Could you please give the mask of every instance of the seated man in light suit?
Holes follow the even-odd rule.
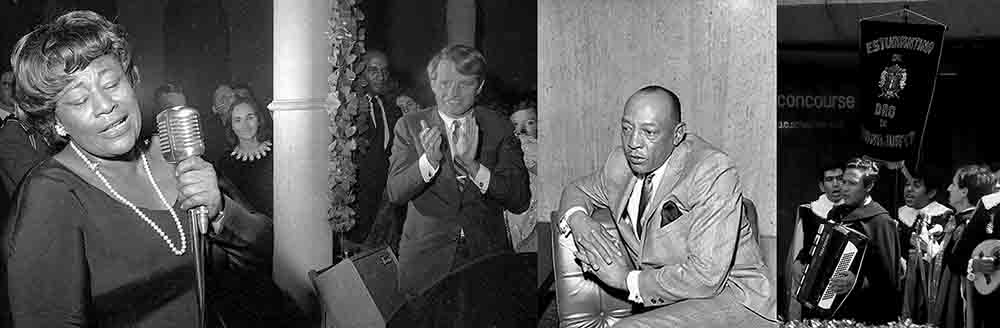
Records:
[[[560,209],[563,215],[559,225],[563,233],[572,234],[577,247],[576,257],[602,282],[610,287],[629,291],[629,300],[643,306],[638,313],[617,323],[614,327],[773,327],[776,306],[758,245],[752,235],[751,226],[741,214],[741,188],[736,170],[729,157],[700,138],[686,133],[677,96],[663,87],[649,86],[639,90],[627,100],[621,122],[622,148],[612,151],[602,169],[570,184],[563,192]],[[599,208],[612,209],[618,234],[608,233],[589,215]]]

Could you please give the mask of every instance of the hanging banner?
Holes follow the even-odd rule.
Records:
[[[874,21],[859,21],[860,45],[860,90],[858,106],[862,126],[861,135],[866,154],[883,161],[918,160],[918,153],[933,95],[940,60],[945,25],[910,24]]]

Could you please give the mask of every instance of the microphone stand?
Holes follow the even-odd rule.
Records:
[[[198,311],[196,317],[196,328],[202,328],[206,327],[205,319],[206,317],[206,301],[205,292],[206,288],[205,277],[205,265],[204,261],[205,253],[205,238],[203,238],[201,226],[202,218],[206,217],[206,208],[203,206],[189,209],[188,213],[191,220],[193,230],[192,251],[195,258],[195,263]]]

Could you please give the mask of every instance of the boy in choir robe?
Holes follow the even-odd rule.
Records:
[[[843,203],[841,189],[843,182],[843,167],[841,163],[832,162],[822,167],[822,173],[819,177],[818,186],[821,193],[815,201],[799,205],[797,209],[795,228],[790,248],[789,257],[787,261],[789,274],[785,286],[788,286],[786,293],[788,300],[788,320],[795,320],[810,316],[807,310],[802,308],[800,303],[795,298],[795,292],[800,282],[805,264],[801,261],[806,257],[818,226],[817,218],[825,220],[829,211],[835,206]]]
[[[928,284],[929,261],[940,249],[940,240],[945,225],[954,212],[949,208],[934,200],[941,185],[934,169],[928,166],[916,172],[903,171],[907,179],[903,192],[905,205],[897,209],[897,219],[899,227],[901,263],[904,263],[902,280],[902,317],[911,319],[914,323],[923,324],[927,322],[928,309],[926,301],[930,292]],[[917,249],[912,246],[920,243],[930,246],[924,249]]]

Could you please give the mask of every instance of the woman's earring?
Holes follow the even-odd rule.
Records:
[[[58,135],[62,137],[66,137],[68,134],[64,127],[60,124],[56,123],[58,124],[55,124],[55,131]]]

